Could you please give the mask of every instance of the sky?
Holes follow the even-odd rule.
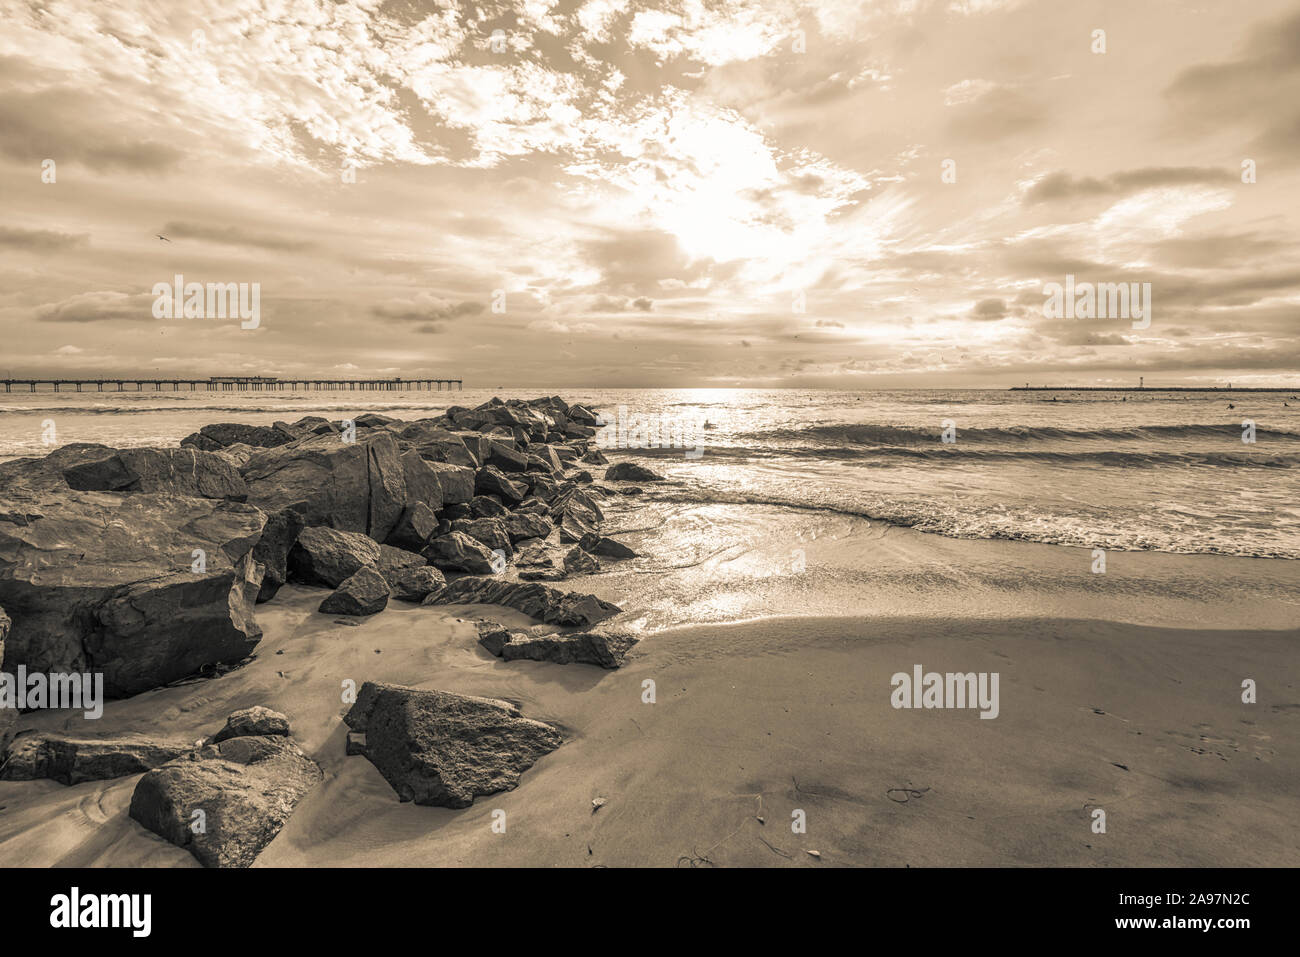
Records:
[[[1300,167],[1300,3],[1022,0],[718,0],[457,3],[422,0],[189,0],[185,3],[0,0],[0,377],[118,375],[463,378],[467,387],[999,388],[1019,384],[1300,384]],[[1044,287],[1074,282],[1150,284],[1150,320],[1049,316]],[[257,324],[214,316],[157,316],[158,285],[183,282],[257,284]]]

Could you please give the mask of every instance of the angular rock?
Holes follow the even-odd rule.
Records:
[[[440,591],[430,594],[423,604],[494,604],[509,607],[549,624],[572,626],[588,626],[618,614],[623,610],[592,595],[561,591],[538,583],[511,582],[498,578],[467,577],[456,580]]]
[[[419,567],[403,569],[395,578],[389,581],[393,598],[414,603],[420,603],[431,593],[446,586],[446,579],[436,567],[424,565]]]
[[[3,663],[11,673],[21,664],[31,672],[103,672],[107,697],[130,695],[192,675],[207,666],[236,663],[247,657],[262,636],[252,612],[263,570],[250,553],[262,534],[266,516],[254,506],[220,500],[141,493],[78,492],[64,488],[28,493],[13,492],[0,501],[0,603],[14,620]]]
[[[416,502],[405,509],[393,531],[388,537],[385,544],[415,552],[421,551],[437,530],[438,520],[432,509],[423,502]]]
[[[507,661],[524,659],[562,664],[574,663],[595,665],[608,669],[615,669],[621,666],[629,649],[636,643],[637,639],[627,635],[594,633],[552,634],[543,635],[520,631],[511,633],[509,639],[501,645],[499,656]]]
[[[400,459],[402,466],[406,492],[406,505],[408,509],[415,504],[423,504],[432,511],[436,511],[444,505],[443,486],[438,472],[433,468],[414,449],[401,454]]]
[[[379,558],[375,564],[376,568],[390,583],[403,572],[409,569],[427,566],[427,561],[422,554],[401,549],[386,545],[381,545]]]
[[[444,505],[469,502],[475,495],[475,473],[473,469],[457,465],[425,460],[427,464],[438,480]]]
[[[460,531],[452,531],[447,534],[432,539],[422,554],[430,564],[440,568],[467,572],[475,574],[492,574],[499,562],[490,549],[475,539]]]
[[[604,477],[606,481],[622,481],[645,482],[663,481],[664,477],[650,469],[635,462],[626,461],[610,466],[606,471]]]
[[[318,526],[303,528],[288,555],[288,569],[291,580],[307,584],[320,585],[336,588],[362,568],[378,561],[382,555],[380,545],[361,533],[337,530],[329,527]]]
[[[54,732],[28,732],[18,736],[9,747],[0,766],[0,779],[11,781],[49,779],[68,785],[138,774],[171,761],[192,748],[190,742],[168,742],[133,733],[100,736],[90,735],[71,735]]]
[[[249,490],[249,501],[270,512],[290,508],[302,515],[306,524],[365,534],[377,541],[384,541],[391,532],[408,502],[404,471],[395,437],[387,431],[375,431],[349,444],[333,434],[307,437],[277,448],[265,450],[252,457],[243,471]]]
[[[528,538],[546,538],[554,529],[553,523],[543,515],[529,512],[517,512],[507,515],[503,520],[505,529],[512,544]]]
[[[495,466],[503,472],[524,472],[528,470],[528,457],[513,447],[514,443],[507,443],[493,438],[490,442],[490,448],[485,464]]]
[[[606,456],[596,448],[581,456],[580,461],[587,464],[596,465],[603,465],[608,464],[608,460]]]
[[[523,717],[518,709],[505,701],[365,682],[354,705],[343,720],[351,730],[365,735],[364,756],[380,771],[402,802],[457,808],[469,807],[476,797],[514,789],[524,771],[563,742],[561,732],[548,724]]]
[[[184,447],[190,446],[209,450],[238,443],[261,448],[270,448],[286,444],[295,440],[297,436],[292,432],[282,428],[250,425],[239,423],[214,423],[202,427],[199,431],[181,440],[180,445]]]
[[[475,474],[475,492],[486,495],[496,495],[504,502],[516,503],[522,500],[527,491],[527,486],[509,479],[495,466],[488,465],[478,470]]]
[[[577,544],[564,555],[563,564],[566,575],[588,575],[600,571],[600,565],[598,560],[584,550]]]
[[[490,550],[502,550],[508,558],[513,553],[514,549],[504,521],[498,518],[480,518],[468,520],[457,520],[452,522],[453,531],[463,532],[483,544]]]
[[[213,736],[211,743],[219,743],[230,738],[244,736],[287,735],[291,733],[288,719],[282,714],[266,707],[258,705],[232,712],[227,718],[225,726]]]
[[[304,527],[302,517],[290,508],[269,514],[261,537],[252,552],[252,558],[263,565],[263,576],[257,599],[259,603],[269,601],[288,580],[288,554]]]
[[[319,605],[319,611],[326,614],[339,614],[353,616],[364,616],[376,614],[386,608],[390,594],[389,580],[374,566],[365,566],[344,582]]]
[[[505,517],[511,513],[494,497],[480,495],[473,498],[468,505],[475,517]]]
[[[98,455],[83,454],[77,462],[62,471],[69,488],[82,491],[156,492],[244,502],[248,496],[248,488],[236,468],[221,455],[192,448],[150,448],[114,449],[104,446],[82,446],[85,450],[98,449]]]
[[[592,554],[610,557],[618,559],[626,559],[639,557],[637,553],[627,546],[609,537],[592,534],[585,536],[580,540],[579,544],[583,550]]]
[[[131,818],[168,841],[190,851],[205,867],[247,868],[280,831],[303,796],[324,779],[320,768],[286,737],[278,736],[238,736],[191,752],[144,775],[134,790],[129,812]],[[198,833],[191,827],[199,810],[206,826]]]

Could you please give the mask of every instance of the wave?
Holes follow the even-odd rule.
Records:
[[[958,443],[1024,443],[1074,439],[1087,440],[1137,441],[1179,438],[1240,438],[1243,429],[1237,424],[1184,424],[1180,425],[1152,425],[1139,427],[1067,429],[1052,427],[1019,426],[1007,428],[957,428]],[[897,426],[866,424],[835,424],[737,433],[734,437],[758,439],[766,444],[787,440],[804,441],[811,440],[828,444],[849,443],[856,445],[897,446],[932,444],[939,439],[942,429],[937,427]],[[1276,438],[1285,441],[1300,441],[1300,433],[1286,430],[1256,428],[1256,439]]]
[[[842,515],[959,539],[985,539],[1034,542],[1086,548],[1102,547],[1121,551],[1158,551],[1177,554],[1212,554],[1251,558],[1300,559],[1300,549],[1256,544],[1239,539],[1192,541],[1148,527],[1136,533],[1107,523],[1092,526],[1057,515],[1043,514],[1032,520],[1025,516],[1011,522],[1001,509],[982,513],[971,507],[969,499],[954,495],[954,508],[945,509],[942,501],[919,502],[883,501],[869,505],[832,501],[809,502],[806,497],[776,493],[753,493],[695,487],[689,490],[656,490],[654,501],[686,505],[717,504],[765,506],[817,513]]]

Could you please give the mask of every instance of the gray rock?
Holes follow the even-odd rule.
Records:
[[[423,554],[429,563],[439,568],[467,572],[475,574],[490,574],[494,572],[494,564],[497,560],[490,549],[464,532],[452,531],[447,534],[432,539]]]
[[[452,530],[462,532],[480,542],[490,550],[502,550],[508,558],[513,553],[514,549],[504,521],[499,518],[459,519],[452,522]]]
[[[336,588],[362,568],[377,562],[382,554],[380,546],[368,537],[358,532],[341,531],[333,528],[317,526],[302,529],[288,555],[288,568],[291,579],[299,582]]]
[[[504,520],[505,529],[512,544],[531,538],[546,538],[554,529],[553,523],[542,514],[526,512],[516,512],[508,515]]]
[[[592,595],[561,591],[538,583],[511,582],[498,578],[465,577],[452,582],[443,590],[428,595],[423,604],[494,604],[513,608],[548,624],[572,626],[588,626],[618,614],[623,610]]]
[[[324,778],[320,768],[289,739],[278,736],[239,736],[194,751],[146,773],[135,788],[129,812],[131,818],[168,841],[191,852],[206,867],[247,868],[282,829],[302,797]],[[200,818],[205,826],[198,832],[191,826]]]
[[[467,503],[475,496],[475,473],[473,469],[454,464],[426,461],[426,463],[439,481],[444,506],[448,504]]]
[[[229,461],[217,454],[192,448],[150,448],[114,449],[104,446],[81,446],[84,451],[77,462],[63,469],[64,478],[70,488],[81,491],[155,492],[245,502],[249,493],[243,478]],[[91,448],[98,450],[98,454],[87,454]]]
[[[14,781],[49,779],[68,785],[138,774],[168,762],[191,749],[192,743],[160,741],[140,734],[128,733],[101,736],[91,735],[70,735],[53,732],[27,732],[18,736],[9,746],[0,765],[0,779]]]
[[[576,663],[594,665],[608,669],[621,667],[629,650],[638,640],[628,635],[594,633],[552,634],[542,635],[521,631],[511,633],[509,639],[501,645],[499,656],[507,661],[524,659],[562,664]]]
[[[238,443],[261,448],[277,447],[293,441],[298,437],[292,432],[282,428],[250,425],[239,423],[214,423],[203,427],[196,433],[181,440],[180,445],[184,447],[193,447],[210,450],[214,448],[225,447]]]
[[[422,554],[392,547],[383,544],[380,548],[380,556],[376,564],[376,568],[390,584],[406,570],[427,566],[427,561]]]
[[[289,735],[291,731],[287,717],[271,709],[258,705],[232,712],[228,717],[225,726],[212,738],[212,743],[219,743],[232,737],[251,736]]]
[[[526,485],[510,480],[496,466],[488,465],[478,470],[475,474],[475,492],[479,494],[497,496],[504,502],[516,503],[522,500],[528,489]]]
[[[103,672],[107,697],[131,695],[193,674],[207,666],[237,663],[249,655],[262,636],[252,610],[262,579],[262,568],[250,554],[261,536],[267,516],[250,505],[218,500],[147,493],[76,492],[65,488],[26,492],[10,490],[0,501],[0,602],[14,621],[5,649],[5,667],[12,672],[21,664],[33,672]]]
[[[419,567],[403,569],[390,583],[393,598],[414,603],[421,603],[430,593],[445,587],[446,579],[437,568],[427,565]]]
[[[406,508],[393,531],[386,540],[386,544],[399,548],[417,552],[423,549],[438,528],[438,520],[432,509],[423,502],[417,502]]]
[[[606,470],[604,478],[609,481],[622,481],[645,482],[663,481],[664,477],[646,467],[634,462],[624,461],[611,466]]]
[[[406,491],[406,503],[407,509],[416,504],[423,504],[433,512],[443,507],[443,486],[439,473],[414,450],[408,450],[400,455]]]
[[[263,565],[263,578],[257,598],[258,603],[269,601],[288,580],[288,554],[304,527],[302,517],[290,508],[269,515],[261,537],[252,552],[252,558]]]
[[[579,576],[592,574],[600,571],[600,565],[597,559],[582,549],[580,545],[576,545],[564,554],[563,565],[566,574]]]
[[[560,731],[548,724],[523,717],[518,709],[505,701],[365,682],[354,705],[344,719],[351,731],[365,734],[364,754],[394,789],[400,801],[462,809],[471,805],[476,797],[514,789],[524,771],[563,742]]]
[[[594,555],[598,555],[621,559],[626,559],[639,557],[637,553],[627,546],[611,538],[597,535],[583,536],[579,543],[584,550]]]
[[[404,471],[395,437],[387,431],[375,431],[349,443],[332,434],[307,437],[281,447],[264,450],[250,459],[243,471],[249,490],[249,501],[270,512],[290,508],[302,515],[305,524],[364,534],[379,542],[388,538],[408,502]]]
[[[326,614],[339,614],[353,616],[364,616],[376,614],[386,608],[390,595],[389,581],[373,566],[365,566],[345,581],[319,605],[319,611]]]

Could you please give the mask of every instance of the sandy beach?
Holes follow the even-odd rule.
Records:
[[[1285,561],[1114,552],[1108,575],[1091,575],[1086,550],[1029,543],[953,540],[852,520],[807,548],[805,572],[772,573],[789,543],[754,545],[660,575],[643,605],[706,621],[726,594],[732,621],[646,631],[621,670],[495,659],[476,642],[476,616],[522,627],[529,619],[495,607],[391,605],[386,613],[345,625],[315,610],[325,590],[290,585],[257,613],[265,634],[251,663],[227,675],[109,702],[96,732],[139,731],[189,741],[211,733],[233,709],[262,704],[288,715],[297,741],[326,774],[255,866],[878,866],[1005,865],[1127,866],[1294,865],[1300,858],[1300,759],[1295,746],[1300,703],[1296,618],[1300,571]],[[503,698],[563,730],[566,742],[524,774],[517,790],[481,798],[464,811],[402,804],[368,760],[345,756],[340,687],[349,678]],[[139,775],[66,787],[52,781],[0,782],[0,856],[10,865],[200,866],[189,853],[153,835],[126,815]],[[931,671],[996,672],[1001,675],[999,715],[983,721],[977,711],[893,709],[889,676],[918,664]],[[625,603],[647,580],[632,564],[570,586]],[[700,515],[683,513],[630,543],[666,542]],[[24,714],[22,728],[72,727],[65,714]],[[1244,678],[1258,682],[1258,704],[1241,703]],[[1106,834],[1091,831],[1096,808],[1106,811]],[[655,704],[642,702],[645,681],[654,681]],[[806,833],[791,831],[797,811],[805,813]],[[640,518],[631,511],[616,520],[629,527]]]

